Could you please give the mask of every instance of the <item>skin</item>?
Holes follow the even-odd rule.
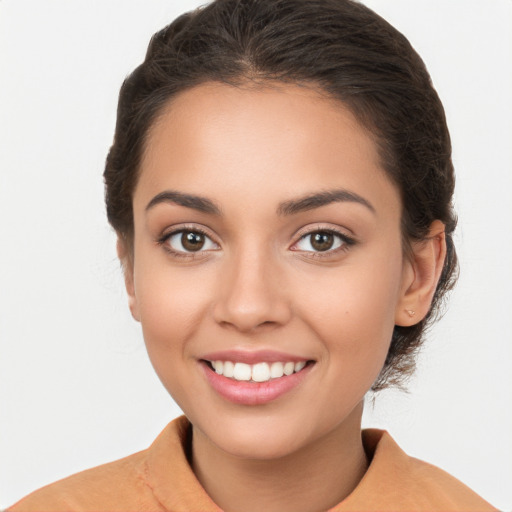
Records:
[[[225,511],[308,511],[328,509],[346,497],[362,478],[368,464],[361,440],[360,427],[363,399],[382,368],[395,324],[410,325],[422,319],[428,310],[446,252],[441,222],[433,223],[429,240],[414,245],[411,257],[404,257],[400,230],[401,204],[399,192],[382,170],[374,140],[343,105],[310,88],[288,85],[236,87],[205,83],[175,97],[151,129],[134,198],[134,248],[119,243],[132,315],[141,322],[148,352],[158,376],[193,424],[193,470],[213,500]],[[210,351],[227,350],[275,350],[313,361],[305,378],[291,391],[270,402],[258,405],[233,404],[214,391],[205,377],[201,357]],[[287,215],[278,212],[281,204],[328,190],[344,190],[363,198],[370,206],[354,201],[339,201]],[[164,200],[147,208],[155,197],[168,190],[205,197],[219,207],[220,216]],[[202,250],[184,254],[179,235],[163,241],[165,234],[185,229],[202,229],[208,236]],[[308,234],[332,229],[353,240],[351,245],[336,237],[337,250],[316,251]],[[181,249],[181,257],[168,251]],[[413,319],[406,310],[415,310]]]

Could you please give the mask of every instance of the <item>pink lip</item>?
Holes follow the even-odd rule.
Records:
[[[296,362],[307,361],[308,358],[293,355],[281,352],[270,350],[249,351],[245,350],[225,350],[223,351],[217,351],[203,355],[200,359],[211,361],[225,361],[240,362],[248,364],[255,364],[261,362],[266,362],[270,363],[275,362]]]
[[[212,388],[223,398],[233,403],[243,405],[262,405],[275,400],[298,386],[307,376],[314,365],[308,365],[299,372],[260,383],[249,381],[237,381],[233,379],[222,376],[213,371],[205,361],[201,361],[200,366]],[[220,357],[212,360],[232,360],[234,359]],[[256,362],[269,361],[268,359],[263,359],[259,358]],[[290,361],[289,357],[283,361]]]

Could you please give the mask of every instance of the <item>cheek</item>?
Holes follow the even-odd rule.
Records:
[[[197,268],[189,267],[190,272],[181,270],[177,272],[171,265],[148,265],[141,261],[139,274],[136,272],[135,288],[140,314],[140,319],[146,344],[151,357],[153,353],[178,352],[183,353],[186,348],[186,342],[193,337],[208,309],[210,294],[209,276],[207,272],[200,272]]]
[[[380,371],[388,350],[394,326],[395,310],[399,294],[401,271],[401,255],[389,258],[375,259],[370,262],[360,261],[356,264],[337,269],[313,282],[297,295],[299,304],[305,305],[301,315],[325,346],[325,357],[331,358],[331,364],[337,361],[352,375],[372,374]]]
[[[179,406],[184,410],[188,410],[189,396],[199,396],[201,389],[197,387],[197,382],[190,380],[190,372],[194,370],[196,363],[193,352],[194,348],[194,340],[208,309],[210,287],[205,276],[198,276],[196,272],[178,272],[169,265],[161,265],[158,270],[148,270],[154,266],[141,264],[135,284],[144,339],[148,355],[156,373],[164,386]]]

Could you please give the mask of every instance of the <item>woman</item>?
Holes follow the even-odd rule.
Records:
[[[150,358],[165,387],[185,412],[192,426],[182,419],[170,426],[149,452],[79,475],[33,495],[12,510],[46,507],[140,508],[252,510],[448,509],[487,510],[488,504],[442,472],[406,458],[384,433],[359,431],[365,392],[401,382],[411,372],[424,329],[454,277],[456,260],[451,237],[456,223],[450,207],[453,184],[449,139],[441,106],[422,63],[403,37],[368,10],[349,2],[218,2],[194,15],[181,18],[153,39],[145,63],[125,82],[120,99],[116,137],[105,169],[108,217],[119,236],[118,251],[123,264],[132,315],[141,322]],[[400,477],[386,481],[387,469],[397,463]]]

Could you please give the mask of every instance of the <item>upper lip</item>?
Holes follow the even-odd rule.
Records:
[[[224,350],[207,353],[200,357],[200,359],[210,361],[226,361],[239,362],[249,364],[255,364],[261,362],[298,362],[312,360],[310,358],[291,354],[272,350],[248,350],[232,349],[230,350]]]

